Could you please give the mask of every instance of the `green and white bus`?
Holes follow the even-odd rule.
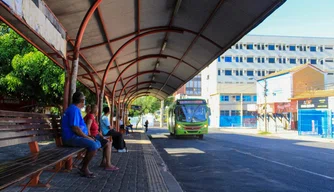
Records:
[[[205,100],[203,99],[178,99],[169,107],[167,112],[168,118],[167,124],[170,134],[175,136],[184,135],[193,135],[198,136],[202,139],[204,134],[208,134],[208,125],[209,113],[210,111]]]

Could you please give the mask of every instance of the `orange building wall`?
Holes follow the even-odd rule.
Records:
[[[325,84],[324,75],[324,74],[317,70],[310,67],[307,67],[293,74],[293,94],[291,95],[295,96],[307,91],[318,90],[323,90],[325,87],[324,82]]]

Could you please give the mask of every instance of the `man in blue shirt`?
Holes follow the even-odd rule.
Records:
[[[84,107],[85,103],[85,97],[83,93],[78,91],[73,94],[72,100],[72,104],[66,109],[62,118],[62,138],[64,145],[68,146],[79,147],[83,147],[88,148],[84,159],[83,160],[83,164],[80,170],[80,175],[91,178],[96,177],[93,173],[89,171],[88,166],[89,163],[97,151],[101,146],[100,142],[96,140],[92,137],[88,136],[88,130],[86,125],[82,117],[80,109]]]

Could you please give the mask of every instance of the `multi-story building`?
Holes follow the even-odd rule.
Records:
[[[190,98],[193,97],[201,97],[201,75],[199,72],[199,74],[195,76],[192,80],[189,81],[174,93],[173,95],[176,99],[186,97]]]
[[[201,72],[202,80],[201,88],[203,97],[207,99],[211,109],[211,126],[215,127],[228,126],[256,126],[256,119],[255,114],[250,111],[255,111],[254,107],[257,101],[256,92],[256,80],[275,72],[287,69],[303,64],[311,64],[325,72],[325,83],[324,87],[327,89],[334,88],[334,38],[300,37],[247,35]]]

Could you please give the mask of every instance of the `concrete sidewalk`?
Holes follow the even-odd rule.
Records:
[[[310,136],[298,135],[298,131],[294,131],[290,130],[282,131],[277,133],[273,133],[266,135],[261,135],[257,129],[251,128],[220,128],[220,131],[231,133],[241,134],[246,135],[251,135],[263,137],[273,137],[285,139],[294,140],[311,141],[315,142],[334,143],[334,139],[324,138],[319,137],[315,136]]]
[[[78,169],[74,168],[70,173],[57,173],[55,177],[50,181],[51,187],[49,188],[28,188],[24,191],[30,191],[75,192],[85,191],[86,192],[92,191],[109,192],[117,191],[126,192],[159,192],[172,191],[174,192],[183,191],[178,183],[168,170],[165,164],[147,136],[143,131],[136,131],[129,136],[125,136],[125,140],[129,151],[128,153],[118,153],[113,150],[112,157],[112,163],[121,169],[117,171],[106,171],[102,168],[98,167],[102,157],[102,151],[99,151],[90,164],[90,170],[94,172],[98,177],[92,179],[81,177],[78,173]],[[4,190],[5,191],[18,191],[22,188],[18,186],[21,182]],[[52,174],[49,172],[43,172],[41,179],[46,180]]]

